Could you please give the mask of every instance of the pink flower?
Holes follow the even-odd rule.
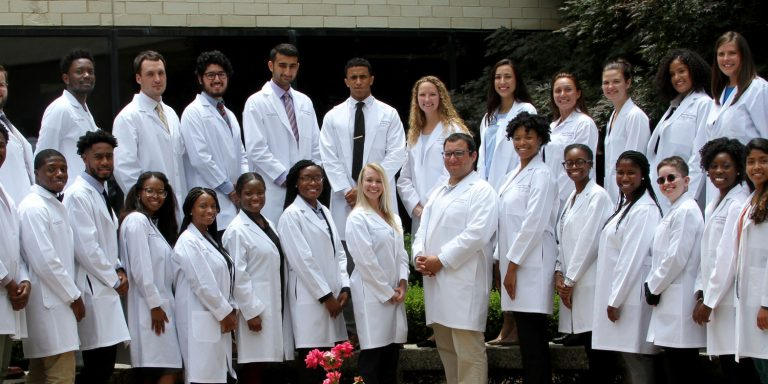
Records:
[[[341,378],[341,373],[337,371],[333,371],[331,372],[327,372],[326,376],[326,380],[324,380],[323,384],[338,384]]]
[[[337,345],[332,348],[332,350],[336,355],[341,357],[342,358],[347,358],[351,356],[353,352],[354,348],[349,341],[345,341],[344,343],[340,344]]]
[[[365,384],[362,376],[355,376],[354,379],[354,384]]]
[[[324,368],[327,371],[335,370],[340,368],[342,364],[343,359],[334,352],[332,351],[327,351],[323,353],[319,362],[320,366]]]
[[[305,359],[305,363],[307,368],[315,368],[320,364],[322,363],[323,359],[323,353],[321,352],[317,349],[314,349],[308,353]]]

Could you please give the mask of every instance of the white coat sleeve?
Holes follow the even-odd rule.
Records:
[[[131,284],[130,289],[132,293],[137,293],[143,297],[147,304],[148,309],[160,307],[164,301],[154,280],[154,274],[151,253],[148,240],[150,235],[149,227],[150,223],[147,219],[141,220],[129,215],[122,224],[120,233],[125,246],[125,253],[124,258],[128,259]]]
[[[316,116],[313,116],[313,120],[314,124],[312,132],[312,155],[311,155],[313,162],[324,166],[322,160],[322,156],[320,148],[320,128]],[[314,111],[314,107],[312,110]]]
[[[342,243],[341,242],[340,237],[333,221],[331,218],[330,212],[326,209],[324,211],[327,218],[328,216],[330,225],[332,226],[333,236],[335,244],[336,255],[335,258],[337,261],[339,268],[341,288],[350,287],[350,279],[349,275],[347,271],[347,254]]]
[[[522,265],[525,261],[526,257],[534,253],[534,250],[541,244],[542,238],[551,216],[552,210],[557,210],[558,201],[557,196],[558,192],[557,187],[553,181],[550,174],[536,170],[531,176],[531,182],[526,209],[525,217],[521,223],[520,230],[513,240],[505,256],[509,261],[518,265]]]
[[[701,97],[695,106],[696,114],[696,131],[694,135],[694,141],[691,155],[687,160],[689,171],[689,175],[690,179],[688,189],[693,192],[692,196],[696,198],[700,197],[698,193],[704,184],[703,180],[707,174],[701,170],[700,159],[698,152],[700,148],[698,141],[701,140],[702,133],[707,131],[707,121],[712,103],[712,100],[708,97]]]
[[[649,255],[653,240],[655,228],[659,221],[659,213],[656,206],[645,206],[643,207],[633,207],[631,212],[622,220],[621,225],[626,227],[621,229],[624,235],[616,266],[612,272],[611,289],[609,296],[608,305],[615,308],[620,308],[632,291],[641,288],[631,285],[635,277],[639,274],[646,259]]]
[[[265,256],[256,254],[255,249],[249,243],[248,235],[244,232],[243,228],[230,226],[225,233],[222,240],[225,248],[229,251],[234,260],[235,266],[235,276],[234,299],[243,316],[247,320],[252,319],[264,312],[266,306],[256,293],[253,286],[254,278],[248,271],[248,265],[256,262],[257,258]]]
[[[390,117],[391,122],[387,129],[387,139],[385,156],[380,164],[384,169],[388,177],[393,180],[402,167],[407,155],[405,145],[405,132],[401,121],[396,111],[392,109]]]
[[[743,207],[743,202],[739,201],[734,201],[729,205],[725,223],[723,228],[722,235],[717,245],[716,252],[715,263],[704,291],[704,304],[711,308],[715,308],[721,301],[735,280],[737,264],[736,262],[739,244],[737,243],[738,225],[739,218]]]
[[[702,230],[703,222],[700,212],[697,207],[693,209],[688,209],[681,207],[674,213],[668,228],[669,234],[669,243],[665,246],[666,250],[664,257],[658,264],[655,269],[651,270],[646,280],[650,291],[655,295],[661,294],[679,277],[692,257],[700,257],[700,254],[693,254],[697,242],[700,242],[700,236],[696,235]]]
[[[200,176],[204,182],[209,186],[217,187],[230,181],[226,174],[218,163],[213,159],[213,150],[209,145],[206,133],[210,128],[205,126],[198,110],[191,105],[184,110],[180,124],[180,129],[185,145],[188,158],[191,165]]]
[[[174,250],[174,260],[186,276],[193,292],[207,310],[219,321],[223,320],[234,309],[222,292],[208,263],[208,259],[204,253],[203,244],[198,244],[201,240],[197,241],[193,240],[180,238]]]
[[[397,190],[408,215],[412,216],[413,211],[420,201],[418,194],[413,185],[413,161],[414,152],[413,147],[408,147],[406,155],[406,159],[404,163],[399,177],[397,181]]]
[[[321,269],[314,256],[312,247],[302,231],[302,226],[308,224],[303,222],[303,218],[301,212],[290,210],[286,210],[281,217],[278,223],[278,232],[281,239],[290,239],[292,240],[281,242],[285,256],[289,263],[291,268],[296,272],[298,277],[308,289],[314,298],[319,299],[328,294],[333,292],[323,276]]]
[[[56,104],[51,104],[45,111],[42,120],[35,151],[35,157],[42,149],[54,149],[64,153],[60,147],[62,131],[63,127],[71,125],[71,117],[67,111]]]
[[[627,132],[627,141],[624,150],[634,150],[642,153],[645,155],[647,151],[647,147],[650,136],[650,127],[648,118],[645,114],[638,111],[638,113],[633,113],[628,116],[624,128]]]
[[[127,193],[131,187],[135,184],[142,172],[138,157],[139,143],[139,133],[141,118],[137,115],[132,115],[128,113],[121,113],[115,118],[112,132],[119,144],[114,150],[114,176],[123,193]]]
[[[250,97],[245,106],[243,113],[243,126],[246,156],[251,163],[257,166],[263,171],[263,175],[273,182],[287,170],[274,156],[268,144],[264,133],[269,129],[274,129],[280,127],[267,127],[262,118],[265,112],[263,109],[269,107],[260,105],[258,98],[262,98],[262,94],[257,94]]]
[[[465,192],[470,194],[468,198],[469,210],[466,214],[466,227],[460,234],[447,243],[441,246],[438,257],[445,268],[458,269],[467,261],[474,257],[476,252],[483,252],[494,234],[498,226],[498,201],[495,190],[491,186],[479,187],[475,185]]]
[[[366,221],[366,214],[358,211],[348,215],[346,226],[346,239],[349,252],[355,263],[355,269],[359,271],[366,292],[370,292],[380,303],[384,303],[394,296],[394,290],[390,285],[387,278],[388,274],[382,269],[377,260],[378,258],[374,249],[373,238]]]
[[[339,147],[339,136],[342,135],[344,130],[338,127],[333,115],[336,110],[332,110],[325,115],[320,133],[319,147],[324,169],[331,185],[333,192],[342,192],[351,189],[353,185],[351,178],[350,173],[347,169],[345,160],[343,157],[342,151]]]
[[[401,232],[397,237],[397,241],[395,245],[397,251],[399,262],[399,279],[404,280],[408,280],[410,274],[409,261],[409,257],[408,253],[405,248],[404,239],[403,235]],[[399,217],[396,217],[400,228],[402,229],[402,224]]]
[[[486,134],[488,127],[487,114],[485,114],[481,120],[478,132],[479,132],[481,142],[478,146],[477,171],[481,176],[484,180],[486,175],[485,162],[486,154],[485,150],[486,140]]]
[[[611,205],[610,198],[604,193],[593,193],[581,220],[575,223],[580,229],[581,234],[573,247],[573,255],[567,269],[566,278],[575,282],[578,282],[588,269],[596,260],[598,256],[597,251],[602,228],[611,213]],[[560,261],[562,257],[562,251],[558,258]]]
[[[98,213],[94,212],[97,208],[92,204],[100,204],[102,201],[93,201],[87,200],[88,196],[77,194],[68,194],[64,200],[74,237],[75,257],[78,263],[88,274],[90,278],[96,278],[108,287],[114,287],[119,281],[116,271],[116,265],[110,261],[99,243],[97,236],[99,229],[92,215]]]
[[[752,84],[759,87],[754,90],[754,93],[745,102],[745,107],[749,114],[749,117],[757,130],[760,137],[764,138],[768,137],[768,84],[764,81],[760,82],[753,80]]]

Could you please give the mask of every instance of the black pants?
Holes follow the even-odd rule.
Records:
[[[583,337],[585,350],[587,355],[589,365],[588,374],[588,382],[598,384],[613,384],[619,371],[618,366],[617,354],[613,351],[601,350],[592,349],[592,332],[585,332]]]
[[[735,355],[720,355],[719,359],[724,376],[727,380],[728,383],[737,384],[759,384],[760,380],[758,376],[751,358],[740,358],[738,363],[735,360]]]
[[[552,374],[549,347],[549,340],[547,328],[548,322],[548,315],[537,313],[513,312],[514,317],[517,324],[523,368],[523,384],[529,384],[552,383]]]
[[[699,363],[698,354],[699,356],[698,348],[677,348],[663,347],[663,352],[661,357],[663,364],[664,374],[667,384],[672,384],[699,383],[703,381],[702,368]],[[680,368],[685,366],[685,369]]]
[[[91,384],[95,384],[108,383],[113,374],[116,360],[117,344],[116,345],[88,350],[82,351],[83,367],[77,377],[76,383]]]
[[[366,384],[389,384],[396,383],[400,346],[399,344],[390,344],[383,347],[361,350],[358,359],[358,372]]]
[[[325,378],[326,378],[324,369],[320,366],[311,369],[306,367],[304,361],[308,353],[315,348],[297,348],[297,357],[298,367],[296,373],[296,378],[295,382],[299,384],[315,384],[322,383]],[[322,351],[327,351],[331,348],[316,348]]]

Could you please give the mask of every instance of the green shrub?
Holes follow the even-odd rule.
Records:
[[[407,343],[416,343],[424,340],[431,335],[432,331],[425,325],[425,316],[424,293],[422,285],[410,285],[406,295],[405,303],[407,320],[408,320],[408,330]]]

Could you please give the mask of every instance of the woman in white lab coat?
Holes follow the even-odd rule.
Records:
[[[348,339],[342,309],[349,298],[349,279],[346,268],[346,254],[329,210],[320,201],[326,198],[330,189],[324,184],[325,176],[322,167],[309,160],[301,160],[290,169],[286,179],[287,190],[286,201],[287,206],[278,222],[278,233],[282,239],[291,239],[282,244],[288,264],[288,304],[292,317],[293,333],[300,360],[304,359],[308,351],[315,348],[331,348],[335,343]],[[320,383],[324,377],[321,370],[309,371],[302,365],[298,373],[300,383]]]
[[[661,160],[673,156],[679,156],[687,161],[690,174],[688,189],[694,199],[698,198],[703,176],[698,163],[698,149],[692,139],[705,130],[712,99],[706,94],[710,81],[708,64],[696,53],[687,49],[673,49],[660,61],[655,80],[655,86],[659,97],[670,104],[666,111],[651,134],[646,150],[647,157],[651,166],[651,178],[655,179],[659,176],[656,167]],[[659,203],[665,213],[669,210],[670,205],[667,199],[660,199]],[[658,196],[661,192],[660,185],[653,183],[654,191]]]
[[[390,206],[391,191],[385,170],[377,163],[369,163],[363,167],[357,182],[357,203],[347,220],[346,231],[347,246],[356,266],[350,278],[351,289],[356,301],[354,312],[361,349],[358,361],[359,374],[370,384],[395,383],[400,348],[407,338],[407,325],[404,301],[408,286],[409,258],[404,246],[402,226],[394,208]]]
[[[730,383],[758,382],[751,359],[742,358],[739,362],[735,362],[735,334],[736,322],[734,285],[735,279],[736,247],[735,231],[740,212],[749,194],[748,188],[743,182],[746,177],[746,146],[736,139],[730,139],[723,137],[708,142],[700,149],[701,168],[708,173],[710,182],[719,192],[706,207],[704,228],[701,247],[701,266],[697,277],[695,297],[697,301],[693,313],[693,318],[698,324],[706,325],[707,355],[718,356],[725,377],[729,378]]]
[[[397,181],[397,189],[406,210],[412,219],[411,232],[415,234],[419,225],[422,211],[433,189],[441,178],[447,175],[442,160],[443,143],[446,137],[452,133],[459,132],[469,133],[463,121],[458,115],[451,101],[450,94],[441,80],[433,76],[426,76],[418,79],[412,90],[411,104],[407,137],[407,157]]]
[[[139,371],[145,383],[173,384],[183,365],[176,328],[175,303],[172,287],[173,277],[173,247],[178,236],[178,225],[176,221],[176,203],[174,191],[165,175],[159,172],[145,172],[139,176],[135,185],[127,193],[119,231],[119,247],[122,261],[127,273],[130,287],[127,298],[127,317],[131,340],[130,349],[132,366]]]
[[[645,154],[646,149],[650,135],[649,121],[647,116],[630,98],[629,93],[632,83],[632,69],[630,63],[622,59],[617,59],[604,66],[602,74],[602,88],[604,96],[613,104],[614,109],[605,128],[604,149],[605,156],[604,163],[604,181],[603,185],[614,203],[618,201],[621,195],[620,188],[615,184],[617,159],[624,151],[633,150]]]
[[[559,318],[559,332],[574,335],[566,339],[566,344],[573,345],[584,344],[590,364],[589,376],[592,382],[606,382],[600,378],[606,370],[596,370],[600,363],[592,361],[600,356],[595,355],[591,347],[591,337],[596,278],[597,249],[600,232],[605,222],[611,214],[613,205],[606,191],[589,176],[593,173],[594,156],[591,148],[584,144],[572,144],[565,147],[562,166],[573,185],[573,190],[561,208],[556,230],[559,250],[555,270],[555,287],[560,297]]]
[[[240,211],[227,228],[223,236],[223,244],[233,257],[235,264],[235,280],[234,297],[240,313],[236,335],[237,339],[239,374],[239,383],[262,383],[264,362],[280,362],[293,359],[294,352],[290,330],[290,320],[284,304],[284,299],[287,287],[285,259],[280,240],[274,229],[274,224],[261,214],[267,200],[265,182],[262,176],[254,172],[247,172],[239,177],[235,186],[235,190],[239,198]]]
[[[550,125],[551,133],[551,140],[543,150],[545,163],[549,165],[558,186],[558,196],[561,211],[565,205],[566,200],[574,189],[574,183],[570,180],[566,170],[562,167],[564,150],[569,144],[583,144],[589,147],[593,154],[597,151],[599,133],[596,125],[589,115],[577,77],[573,74],[565,72],[555,74],[551,83],[550,106],[554,120]],[[590,166],[589,178],[594,179],[595,175],[594,169]]]
[[[690,179],[686,160],[678,156],[673,156],[660,161],[657,166],[657,181],[662,193],[669,201],[669,210],[656,228],[653,241],[651,270],[645,281],[646,302],[653,307],[647,340],[664,349],[662,356],[664,372],[668,383],[683,383],[702,379],[698,362],[698,349],[705,346],[705,328],[695,323],[691,315],[695,304],[694,287],[700,264],[700,243],[704,224],[701,211],[689,190]],[[685,371],[679,368],[686,367]]]
[[[517,324],[525,383],[551,382],[551,372],[547,323],[547,316],[553,312],[553,274],[557,252],[554,236],[554,228],[558,208],[557,187],[549,167],[543,163],[540,153],[541,146],[547,144],[550,138],[549,123],[544,117],[522,112],[510,122],[506,130],[507,136],[511,141],[507,145],[513,146],[520,160],[518,167],[510,172],[499,190],[498,259],[504,287],[501,300],[502,311],[511,311]]]
[[[602,229],[598,248],[597,279],[593,319],[592,348],[620,352],[627,367],[631,382],[637,384],[654,382],[654,372],[653,355],[659,351],[652,343],[645,342],[651,315],[651,308],[645,301],[643,295],[643,285],[651,266],[651,249],[655,229],[661,217],[661,211],[651,185],[649,165],[645,155],[636,151],[626,151],[620,155],[615,165],[616,173],[614,179],[621,193],[618,207]],[[613,367],[597,367],[609,369]]]
[[[233,297],[234,263],[220,242],[217,235],[216,217],[219,211],[219,207],[215,191],[206,188],[196,187],[189,190],[182,209],[184,218],[180,228],[182,232],[175,245],[173,259],[176,271],[175,276],[176,313],[178,334],[185,368],[185,383],[199,382],[214,383],[227,383],[227,373],[235,377],[232,361],[232,348],[231,331],[236,330],[237,318]]]
[[[737,308],[736,325],[736,358],[751,357],[762,383],[768,383],[768,240],[768,221],[768,189],[768,138],[754,138],[747,145],[746,171],[748,177],[755,187],[741,212],[737,224],[736,238],[738,247],[736,285]]]

